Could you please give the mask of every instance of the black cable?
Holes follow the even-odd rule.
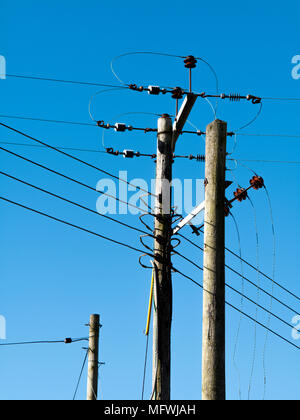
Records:
[[[56,145],[55,147],[61,150],[69,150],[83,152],[101,153],[107,156],[124,156],[126,151],[121,152],[117,151],[107,151],[95,149],[87,149],[68,147],[64,147]],[[20,143],[5,141],[0,141],[0,144],[6,145],[19,146],[39,148],[46,150],[47,149],[45,146],[32,144]],[[181,158],[203,162],[205,161],[205,155],[173,155],[173,159]],[[136,157],[149,157],[152,159],[156,159],[156,154],[149,154],[137,152],[133,152]],[[235,159],[229,159],[231,160],[238,161]]]
[[[294,161],[270,160],[263,160],[245,159],[228,159],[238,162],[248,162],[265,163],[274,163],[291,164],[300,164],[300,161]]]
[[[30,117],[16,116],[4,115],[0,115],[0,118],[4,118],[15,119],[33,121],[43,122],[50,123],[55,123],[62,124],[77,125],[86,126],[97,127],[97,125],[96,124],[80,122],[71,121],[55,120],[46,119]]]
[[[242,258],[237,254],[231,250],[229,248],[225,247],[226,251],[227,251],[237,258],[260,274],[264,276],[264,277],[272,282],[284,291],[300,301],[300,299],[297,295],[286,288],[279,283],[275,281],[269,276],[260,270],[256,270],[258,269],[246,260]],[[177,233],[177,235],[181,237],[190,243],[194,246],[202,251],[203,251],[203,248],[193,242],[181,234]],[[198,230],[202,233],[203,233],[202,229]]]
[[[136,248],[132,246],[122,242],[113,239],[92,231],[74,224],[55,217],[35,209],[31,208],[27,206],[8,199],[4,197],[0,196],[0,199],[4,201],[35,213],[49,218],[55,221],[59,222],[68,226],[73,227],[77,229],[101,238],[118,245],[120,245],[127,248],[137,252],[142,253],[149,256],[153,259],[153,255],[146,253],[142,250]]]
[[[6,74],[6,77],[16,78],[34,80],[45,81],[59,83],[63,83],[80,85],[93,86],[105,87],[114,88],[126,88],[122,86],[117,86],[108,84],[104,84],[95,82],[91,82],[75,81],[60,79],[48,78],[44,77],[30,76],[20,75]]]
[[[86,341],[88,341],[88,338],[81,338],[77,339],[67,338],[63,340],[53,340],[41,341],[43,340],[37,341],[20,342],[8,343],[1,343],[0,346],[11,346],[24,345],[43,344],[53,344],[62,343],[69,344],[77,342]]]
[[[270,97],[263,97],[260,99],[267,100],[272,100],[281,101],[279,100],[286,101],[300,101],[300,98],[291,98],[285,97],[287,98],[281,97],[282,98]]]
[[[295,138],[300,138],[300,135],[281,134],[266,134],[248,133],[244,133],[236,132],[238,133],[233,133],[241,136],[259,137],[278,137]]]
[[[73,397],[73,401],[75,400],[76,396],[79,386],[83,372],[87,359],[89,349],[87,349],[85,355],[83,363],[81,368],[80,373],[75,390]]]
[[[32,140],[59,153],[72,159],[89,167],[107,175],[113,178],[123,182],[130,186],[131,186],[139,190],[147,193],[150,195],[155,196],[155,195],[147,191],[142,188],[131,183],[108,172],[77,157],[63,151],[42,141],[35,138],[20,131],[1,122],[0,121],[0,125],[27,138]]]
[[[58,149],[65,150],[69,150],[83,152],[89,152],[105,154],[107,157],[108,153],[106,151],[94,149],[86,149],[78,148],[68,147],[54,146],[58,148]],[[46,147],[41,145],[29,144],[4,141],[0,141],[0,144],[17,146],[32,147],[37,148],[41,148],[45,150],[47,149]]]
[[[288,309],[292,312],[296,314],[300,313],[277,298],[276,299],[273,295],[262,288],[258,286],[253,282],[231,267],[226,264],[225,263],[225,267],[240,277],[245,280],[250,284],[267,295],[268,296],[275,300],[283,306]],[[197,266],[198,265],[185,257],[184,258],[198,268],[202,270],[203,270],[201,267]],[[194,245],[203,252],[203,248],[195,244]],[[186,238],[180,234],[177,234],[180,236],[192,243],[192,241],[190,241]]]
[[[61,196],[39,187],[20,179],[7,173],[0,171],[0,174],[5,176],[18,182],[30,187],[54,197],[85,210],[114,222],[119,224],[123,226],[141,233],[150,234],[140,229],[127,224],[111,217],[107,215],[102,214],[85,206]],[[152,235],[148,235],[150,236],[155,237]]]
[[[259,109],[257,113],[254,117],[254,118],[250,120],[250,121],[242,126],[243,127],[238,128],[238,130],[236,131],[242,130],[247,127],[248,127],[254,123],[258,118],[260,115],[262,111],[262,107],[263,105],[264,104],[260,103]]]
[[[225,283],[226,288],[227,287],[241,296],[261,309],[268,313],[268,314],[273,316],[280,321],[286,325],[290,328],[292,328],[294,327],[281,318],[264,307],[262,306],[258,303],[254,301],[246,295],[229,285],[230,284]],[[203,268],[198,265],[188,258],[184,256],[176,251],[173,250],[173,252],[192,264],[193,265],[198,269],[202,271],[203,271]]]
[[[225,304],[237,311],[248,318],[249,319],[270,332],[287,343],[291,345],[300,351],[300,347],[293,343],[263,324],[256,320],[246,313],[242,311],[230,303],[226,301],[225,300]],[[199,283],[193,279],[189,276],[176,269],[175,270],[176,272],[187,279],[199,287],[203,290],[207,292],[200,283]]]
[[[149,334],[147,334],[146,341],[145,359],[144,362],[143,378],[142,385],[142,393],[141,400],[144,400],[144,396],[145,382],[146,376],[147,360],[148,352],[149,338]]]
[[[16,116],[8,115],[4,115],[0,114],[0,118],[5,118],[23,120],[42,122],[62,124],[77,125],[93,127],[98,127],[97,124],[81,122],[71,121],[60,120],[46,119],[31,117]],[[300,138],[300,135],[280,134],[259,134],[243,133],[237,132],[235,133],[231,133],[241,136],[265,137],[279,137],[296,138]],[[198,136],[206,134],[205,132],[199,131],[195,131],[185,130],[180,133],[183,134],[194,134]],[[145,130],[141,128],[137,130]],[[268,162],[267,160],[263,162]],[[111,127],[114,128],[114,126]]]
[[[115,200],[121,203],[126,204],[131,207],[132,207],[141,211],[145,211],[144,210],[132,204],[122,200],[101,190],[98,190],[82,182],[68,176],[52,169],[36,162],[29,159],[23,156],[9,150],[0,146],[0,150],[4,151],[29,163],[55,174],[64,178],[68,180],[86,188],[94,192],[97,192],[104,195],[114,199]]]
[[[6,74],[6,77],[25,79],[32,80],[46,81],[58,83],[63,83],[80,85],[93,86],[117,88],[122,87],[124,86],[117,86],[113,85],[94,82],[73,81],[69,80],[49,78],[44,77],[32,76],[20,75]],[[262,97],[261,100],[280,101],[300,101],[300,98],[282,97]],[[185,58],[184,56],[180,56],[168,54],[161,53],[143,52],[145,54],[152,54],[172,57],[181,58]],[[203,59],[199,57],[195,57],[203,62],[208,65],[215,74],[215,72],[212,67]],[[122,57],[120,56],[113,59],[114,60],[117,58]],[[128,53],[131,54],[137,54],[135,53]]]

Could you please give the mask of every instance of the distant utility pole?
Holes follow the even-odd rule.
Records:
[[[227,124],[221,120],[216,120],[207,127],[206,134],[205,205],[204,231],[203,296],[203,335],[202,358],[202,400],[225,400],[226,396],[225,381],[225,184],[226,158]]]
[[[154,300],[156,307],[154,314],[153,325],[154,329],[153,336],[153,386],[154,388],[153,399],[158,400],[170,400],[170,358],[171,336],[172,308],[172,295],[171,262],[170,247],[172,218],[171,215],[171,190],[173,153],[172,146],[172,121],[168,114],[164,114],[158,120],[157,150],[156,173],[155,225],[154,256],[154,276],[155,281],[154,290]]]
[[[100,316],[97,314],[93,314],[90,316],[89,329],[89,337],[88,360],[88,367],[87,390],[87,400],[97,400],[98,388],[98,375],[99,359],[98,361],[99,353],[99,338],[100,320]]]

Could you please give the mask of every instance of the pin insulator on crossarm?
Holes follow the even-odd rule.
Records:
[[[196,67],[197,60],[194,56],[190,55],[188,56],[184,59],[185,67],[189,69],[191,69]]]
[[[172,98],[175,99],[182,99],[184,92],[180,87],[176,87],[172,90],[171,94],[172,92]]]

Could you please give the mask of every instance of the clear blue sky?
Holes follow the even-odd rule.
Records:
[[[110,61],[116,56],[127,52],[153,51],[179,55],[193,54],[204,58],[216,69],[221,91],[270,97],[300,97],[300,80],[291,79],[292,57],[299,54],[299,3],[292,1],[287,3],[249,2],[187,2],[171,1],[144,3],[136,1],[121,2],[79,1],[2,1],[0,7],[0,54],[6,57],[8,74],[24,75],[117,84],[110,70]],[[145,346],[144,334],[150,281],[150,274],[138,265],[138,254],[26,211],[1,202],[0,245],[0,313],[7,319],[7,341],[43,340],[86,336],[89,313],[100,313],[102,324],[100,347],[101,361],[105,362],[100,374],[100,397],[107,399],[140,399],[141,393]],[[84,355],[81,343],[68,346],[62,345],[0,347],[0,399],[72,399]],[[298,242],[300,232],[299,165],[243,162],[264,177],[271,197],[277,242],[276,280],[300,295]],[[172,399],[201,399],[201,346],[202,294],[200,289],[176,275],[174,279],[174,307],[172,341]],[[98,88],[9,78],[0,81],[0,114],[63,120],[90,122],[87,103]],[[1,194],[37,209],[139,247],[139,238],[137,233],[68,205],[0,176]],[[268,399],[299,399],[298,351],[270,334],[265,357]],[[115,64],[122,79],[129,83],[187,86],[186,73],[180,60],[148,55],[140,55],[121,59]],[[254,324],[243,317],[235,361],[240,372],[242,398],[247,398],[253,356],[255,360],[250,398],[261,399],[264,391],[263,350],[266,332],[257,326],[256,345]],[[0,118],[4,122],[52,144],[69,147],[102,149],[100,128],[66,125]],[[115,91],[98,96],[93,108],[97,118],[114,123],[118,114],[137,111],[174,114],[174,103],[169,96],[152,97],[132,92]],[[1,152],[1,169],[14,175],[95,209],[98,195]],[[300,144],[297,138],[238,136],[236,159],[299,161]],[[265,101],[260,118],[243,132],[257,134],[299,134],[299,102]],[[9,146],[8,148],[93,186],[102,178],[100,174],[54,152],[36,148]],[[273,264],[273,238],[269,207],[265,192],[250,192],[256,210],[260,268],[271,276]],[[126,169],[129,179],[142,178],[149,181],[154,175],[154,163],[146,158],[127,160],[94,153],[73,152],[80,157],[113,173]],[[243,256],[255,265],[257,261],[255,220],[251,205],[245,202],[234,206],[233,212],[239,225]],[[227,392],[230,399],[239,399],[238,376],[232,362],[240,314],[227,309]],[[155,135],[131,133],[124,135],[107,131],[104,143],[117,149],[130,148],[148,153],[155,153]],[[257,109],[253,104],[221,102],[218,117],[227,121],[229,130],[235,130],[253,118]],[[174,176],[178,178],[203,178],[203,163],[175,161]],[[215,93],[214,79],[205,65],[199,65],[194,74],[194,90]],[[214,119],[207,103],[199,100],[189,119],[202,130]],[[204,140],[193,136],[181,136],[176,152],[184,154],[204,153]],[[156,116],[136,114],[122,117],[122,122],[151,127],[156,125]],[[237,236],[232,219],[227,219],[227,246],[239,253]],[[202,281],[201,272],[176,257],[173,264],[198,281]],[[253,172],[239,165],[233,174],[241,185],[247,186]],[[196,248],[182,243],[181,252],[201,265],[203,256]],[[1,127],[0,141],[25,143],[30,141]],[[245,275],[269,291],[272,284],[244,266]],[[272,319],[271,327],[291,341],[291,329]],[[277,303],[273,303],[272,311],[290,322],[294,315]],[[297,310],[298,302],[275,287],[275,295]],[[242,291],[242,280],[228,271],[227,282]],[[137,216],[121,215],[118,220],[142,227]],[[151,354],[150,350],[145,395],[151,394]],[[85,399],[86,378],[84,374],[77,397]],[[245,292],[254,299],[259,299],[255,289],[245,285]],[[241,264],[228,255],[227,262],[240,272]],[[240,298],[228,292],[227,299],[240,307]],[[244,310],[255,317],[255,306],[244,303]],[[262,293],[259,298],[262,305],[269,307],[270,302]],[[267,316],[259,310],[258,321],[267,323]],[[202,238],[194,239],[188,230],[184,233],[202,245]],[[234,142],[229,138],[229,149]]]

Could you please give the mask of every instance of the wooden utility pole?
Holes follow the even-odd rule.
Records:
[[[97,314],[93,314],[90,316],[89,329],[89,337],[88,360],[88,368],[87,391],[87,400],[97,400],[98,386],[98,375],[99,359],[98,361],[99,353],[99,338],[100,320],[100,316]]]
[[[206,186],[205,195],[204,241],[203,286],[203,335],[202,358],[202,400],[225,400],[226,396],[225,381],[225,184],[226,158],[227,124],[221,120],[216,120],[206,127],[206,159],[205,182]]]
[[[172,222],[171,211],[171,191],[172,169],[173,154],[172,145],[172,121],[168,114],[164,114],[158,120],[157,149],[156,174],[155,224],[154,257],[154,296],[155,308],[153,320],[153,384],[154,390],[153,395],[153,399],[158,400],[170,400],[170,358],[171,336],[172,306],[171,258],[170,253],[171,227]]]

